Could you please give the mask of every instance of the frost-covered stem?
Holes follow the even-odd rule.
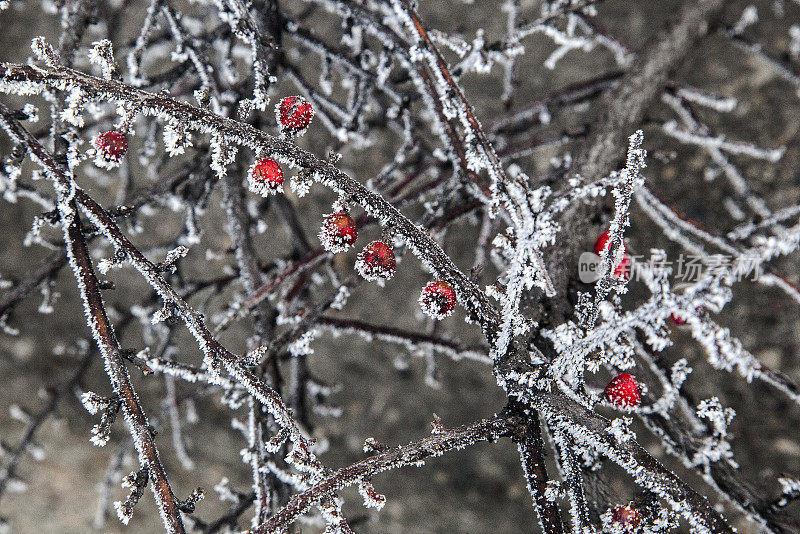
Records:
[[[144,21],[142,23],[141,28],[134,45],[129,51],[127,57],[128,77],[133,85],[140,85],[145,82],[141,74],[141,61],[151,33],[155,25],[157,16],[159,12],[162,0],[150,0],[146,12]]]
[[[180,412],[179,403],[177,395],[176,378],[167,374],[164,378],[166,393],[165,403],[166,403],[169,417],[173,448],[177,457],[184,469],[193,470],[195,465],[188,453],[186,449],[186,444],[183,432],[183,425]]]
[[[553,439],[553,444],[557,454],[557,458],[562,477],[562,482],[569,504],[570,515],[572,524],[571,533],[594,534],[594,529],[591,524],[589,516],[589,510],[584,489],[584,484],[581,467],[576,452],[581,448],[571,441],[561,428],[551,427],[550,432]]]
[[[246,316],[249,311],[257,306],[267,299],[287,278],[296,273],[301,273],[312,268],[317,264],[316,260],[327,257],[323,248],[318,247],[288,266],[281,272],[255,290],[243,300],[235,303],[224,317],[222,321],[217,325],[213,333],[216,336],[224,330],[235,320]]]
[[[606,175],[613,169],[619,156],[620,147],[625,146],[624,140],[641,121],[646,108],[663,89],[667,82],[668,76],[682,58],[690,51],[693,44],[707,32],[709,21],[722,7],[724,0],[683,1],[675,23],[655,39],[652,44],[637,57],[630,69],[620,80],[618,86],[606,95],[605,103],[606,109],[598,124],[590,145],[579,162],[576,173],[587,179],[596,179]]]
[[[642,180],[640,176],[641,169],[645,166],[644,157],[645,152],[642,147],[643,139],[643,132],[639,130],[629,137],[627,163],[621,174],[622,178],[617,187],[614,188],[615,206],[615,213],[609,227],[609,245],[607,250],[602,252],[602,276],[595,286],[595,298],[589,309],[584,311],[581,321],[581,325],[585,330],[593,327],[599,315],[599,306],[614,286],[616,282],[614,268],[621,260],[624,253],[623,234],[624,230],[629,224],[629,209],[632,196]]]
[[[519,432],[519,421],[502,415],[498,415],[467,426],[443,430],[421,440],[404,446],[396,447],[336,471],[327,476],[307,490],[292,497],[287,505],[282,508],[265,523],[252,531],[255,534],[270,534],[280,532],[324,498],[343,488],[357,484],[362,481],[369,481],[373,476],[386,471],[411,465],[418,465],[428,458],[442,455],[446,452],[455,449],[461,449],[479,442],[496,440]]]
[[[234,243],[234,248],[242,285],[247,293],[253,293],[261,282],[261,275],[258,258],[254,249],[250,233],[250,220],[244,204],[244,193],[240,173],[229,173],[223,180],[224,199],[228,220],[228,231]],[[264,520],[269,512],[269,504],[273,502],[272,494],[279,481],[265,471],[266,452],[264,448],[264,436],[267,425],[260,405],[251,397],[248,404],[248,431],[247,435],[253,481],[255,512],[253,519],[254,526]],[[253,311],[254,328],[253,343],[260,345],[270,338],[272,333],[274,312],[268,304],[263,303]],[[270,384],[278,383],[278,376],[271,376]],[[256,371],[261,378],[266,375],[261,367]],[[277,366],[272,368],[277,374]]]
[[[223,515],[210,524],[204,525],[200,525],[199,531],[205,534],[214,534],[225,529],[233,530],[237,525],[239,517],[243,515],[250,507],[253,503],[255,498],[255,492],[248,495],[241,495],[236,505],[227,513]]]
[[[310,254],[316,253],[316,249],[310,243],[303,226],[302,222],[292,201],[283,195],[278,195],[274,200],[275,209],[280,216],[284,223],[286,231],[291,241],[294,253],[301,257],[305,257]]]
[[[158,267],[151,262],[124,236],[108,213],[78,187],[71,180],[35,140],[15,122],[6,121],[7,131],[17,142],[23,142],[28,146],[37,162],[41,164],[55,182],[57,188],[68,191],[117,249],[125,252],[127,258],[140,272],[166,302],[170,303],[197,339],[212,368],[217,369],[221,364],[256,398],[267,408],[281,427],[287,429],[294,445],[310,470],[317,471],[323,469],[310,451],[308,440],[294,421],[277,392],[246,368],[244,362],[224,348],[208,331],[200,315],[191,308],[164,279]]]
[[[177,44],[177,48],[182,51],[184,50],[194,67],[201,82],[201,88],[209,91],[211,95],[211,104],[215,112],[219,113],[221,110],[219,99],[219,84],[213,70],[209,68],[207,60],[201,52],[197,50],[190,36],[186,33],[180,20],[171,6],[164,0],[161,4],[161,12],[174,39]]]
[[[409,30],[416,34],[417,44],[426,50],[432,76],[426,74],[422,59],[411,59],[423,81],[429,97],[440,117],[440,121],[454,145],[460,162],[473,182],[483,190],[483,194],[478,197],[485,201],[488,200],[487,207],[492,211],[498,202],[513,216],[522,212],[525,208],[520,205],[520,199],[508,192],[509,179],[496,152],[475,115],[473,108],[450,72],[446,62],[429,36],[423,25],[421,20],[409,0],[395,0],[402,12],[401,21],[406,22],[406,17],[410,21]],[[485,198],[486,192],[475,175],[475,165],[465,144],[471,138],[476,141],[488,162],[488,168],[491,179],[488,199]],[[462,124],[468,134],[463,141],[455,130],[454,120],[447,117],[442,108],[441,100],[450,94],[454,95],[450,107],[455,108]],[[545,284],[547,296],[554,296],[554,291],[542,257],[538,251],[531,250],[532,261]],[[444,82],[446,87],[438,87],[435,82]]]
[[[92,522],[93,528],[100,530],[104,528],[111,508],[111,498],[113,487],[122,477],[123,464],[130,448],[132,445],[132,440],[125,440],[123,444],[119,446],[117,452],[111,456],[103,481],[98,486],[98,500],[97,507]]]
[[[736,504],[755,521],[762,524],[771,532],[779,533],[800,531],[800,521],[790,516],[785,510],[773,508],[767,500],[762,497],[767,493],[724,458],[718,461],[708,463],[708,473],[703,477],[711,486],[727,499]],[[665,445],[668,452],[682,460],[685,465],[693,465],[693,459],[705,446],[706,432],[698,433],[699,428],[705,428],[698,420],[691,403],[681,391],[671,410],[665,414],[658,412],[645,413],[640,411],[637,415],[645,424]],[[637,374],[648,383],[659,381],[668,382],[665,372],[654,365],[638,366]],[[642,350],[641,356],[650,362],[656,359],[654,355]]]
[[[723,171],[729,182],[739,195],[744,198],[747,204],[759,218],[768,218],[771,214],[763,199],[754,193],[750,188],[739,170],[727,157],[718,146],[712,146],[708,144],[703,145],[711,158]],[[667,92],[662,95],[662,100],[674,110],[686,127],[699,134],[709,135],[709,128],[696,119],[684,100],[686,95],[692,94],[680,89],[673,95]]]
[[[93,12],[96,8],[94,0],[79,0],[71,2],[64,2],[61,7],[62,13],[62,22],[61,20],[62,31],[60,35],[57,52],[61,61],[66,65],[71,66],[73,61],[74,53],[75,49],[79,44],[92,17]]]
[[[469,128],[482,147],[493,169],[493,174],[497,176],[501,183],[505,183],[508,179],[493,146],[486,136],[480,123],[475,116],[474,111],[459,85],[452,76],[446,62],[428,35],[418,14],[408,0],[398,0],[412,22],[420,43],[432,54],[441,77],[445,82],[461,106]],[[437,100],[440,95],[434,94],[430,97]]]
[[[488,347],[467,347],[457,341],[438,336],[407,330],[391,326],[377,325],[354,319],[346,319],[324,315],[317,319],[316,324],[339,333],[352,332],[366,337],[397,344],[415,346],[425,346],[450,357],[454,360],[466,359],[478,361],[484,363],[491,364],[491,360],[488,356]]]
[[[731,28],[726,28],[721,32],[730,38],[731,42],[736,46],[759,59],[768,65],[783,79],[794,87],[797,95],[800,96],[800,74],[797,67],[791,63],[775,57],[764,50],[764,47],[759,43],[751,41],[740,33],[736,32]]]
[[[542,439],[538,413],[534,410],[526,416],[527,426],[522,440],[518,443],[518,447],[522,466],[526,477],[528,489],[533,499],[542,530],[546,534],[561,534],[564,530],[558,506],[554,500],[548,499],[546,492],[549,480],[544,455],[544,443]]]
[[[323,58],[337,65],[349,74],[369,82],[372,88],[385,95],[395,104],[399,104],[409,96],[398,88],[389,79],[380,84],[376,74],[363,68],[359,61],[351,58],[344,51],[328,45],[306,28],[300,25],[287,14],[281,12],[281,18],[283,22],[283,32],[319,54]]]
[[[7,133],[17,142],[24,143],[33,157],[44,169],[52,179],[59,198],[59,212],[64,232],[68,259],[76,278],[84,303],[88,322],[104,360],[106,370],[115,392],[122,402],[122,409],[142,465],[148,467],[152,483],[152,489],[167,532],[181,534],[184,529],[177,503],[160,460],[148,420],[144,414],[130,380],[115,333],[106,315],[100,290],[78,215],[74,210],[75,184],[37,141],[12,118],[8,109],[0,103],[0,118]]]
[[[204,108],[198,108],[164,95],[150,93],[113,80],[104,80],[70,69],[61,68],[57,70],[14,64],[1,64],[0,69],[0,90],[5,83],[31,83],[57,86],[74,83],[90,94],[120,102],[126,102],[146,113],[171,117],[194,129],[216,132],[254,149],[261,149],[288,159],[297,165],[313,173],[319,181],[358,204],[384,224],[394,227],[396,237],[404,240],[411,250],[433,274],[453,285],[460,301],[481,325],[490,339],[494,337],[494,327],[497,323],[497,313],[487,296],[457,268],[453,262],[432,239],[382,197],[372,192],[327,161],[323,161],[289,141],[272,136],[247,124],[220,116]],[[134,254],[134,264],[139,265],[146,271],[150,271],[149,261],[140,254]],[[84,202],[80,193],[78,200],[89,210],[100,214],[102,209],[97,205],[90,207],[93,201]]]
[[[268,45],[264,43],[267,33],[261,20],[253,16],[250,3],[242,0],[216,0],[221,10],[227,5],[230,12],[226,13],[226,17],[234,32],[251,47],[251,53],[252,69],[254,77],[254,96],[252,103],[258,109],[265,110],[269,99],[267,94],[270,86],[270,76],[269,71],[273,62],[274,55]],[[276,42],[280,42],[279,35],[269,35],[270,44],[273,48],[277,48]],[[279,17],[277,10],[267,8],[263,11],[275,17]],[[280,25],[275,20],[271,27],[280,31]],[[272,8],[276,2],[267,0]]]
[[[702,245],[696,244],[693,238],[736,258],[744,256],[748,251],[742,249],[740,244],[736,243],[728,236],[719,236],[697,221],[690,219],[668,204],[647,187],[642,187],[635,194],[635,198],[650,218],[664,230],[664,235],[697,255],[705,257],[709,256]],[[800,287],[774,268],[768,265],[764,265],[764,261],[759,257],[753,267],[780,280],[778,287],[795,300],[800,300]],[[769,277],[759,276],[756,281],[766,285],[772,285]],[[783,382],[782,378],[776,382]]]
[[[176,500],[159,457],[150,425],[140,406],[120,353],[120,348],[113,329],[105,313],[101,294],[77,214],[61,210],[62,220],[71,215],[72,219],[69,223],[62,221],[66,226],[65,235],[69,260],[75,273],[82,296],[86,305],[87,318],[105,361],[105,366],[110,378],[115,392],[122,401],[122,409],[129,426],[141,463],[148,468],[152,483],[152,489],[167,532],[178,534],[185,532]]]
[[[81,190],[76,189],[76,198],[84,209],[115,245],[126,252],[128,258],[165,301],[172,304],[189,329],[199,342],[204,353],[209,358],[213,368],[217,367],[220,363],[253,395],[268,408],[280,426],[290,430],[293,442],[304,450],[308,450],[308,444],[277,392],[246,368],[243,362],[218,342],[207,328],[200,315],[191,308],[163,278],[158,268],[143,255],[122,233],[107,213],[92,199]]]
[[[462,173],[469,181],[470,191],[482,202],[488,206],[491,202],[491,191],[482,181],[470,166],[467,157],[467,149],[461,137],[457,131],[454,122],[446,116],[444,109],[430,74],[421,64],[416,74],[419,78],[428,95],[427,102],[431,103],[433,110],[438,117],[439,125],[444,132],[443,140],[450,141],[445,143],[454,167],[460,169]]]
[[[522,133],[529,127],[542,124],[543,113],[547,121],[554,110],[583,103],[599,97],[607,90],[616,86],[619,80],[624,75],[623,71],[613,71],[587,80],[568,85],[528,104],[524,107],[504,114],[488,122],[485,128],[489,133],[496,136],[500,135]]]
[[[354,273],[338,287],[319,303],[310,307],[306,308],[300,320],[279,336],[271,341],[267,350],[264,352],[262,357],[265,361],[277,357],[278,353],[286,348],[287,345],[298,339],[311,328],[320,316],[328,310],[335,301],[341,289],[346,288],[347,292],[351,290],[363,281],[363,278]]]
[[[510,47],[514,41],[518,41],[521,35],[529,34],[533,28],[548,24],[565,15],[582,11],[588,7],[601,3],[603,0],[571,0],[569,1],[556,3],[557,9],[553,10],[546,14],[528,22],[523,22],[517,27],[516,31],[511,40],[506,39],[497,43],[493,43],[487,46],[488,50],[496,49],[500,50]]]
[[[578,446],[593,448],[634,475],[637,484],[657,494],[693,523],[715,534],[733,534],[733,530],[719,513],[714,510],[705,497],[695,491],[655,459],[633,439],[621,442],[607,431],[609,423],[605,418],[558,394],[542,392],[529,392],[521,391],[517,394],[527,403],[537,408],[543,416],[549,427],[562,433]]]

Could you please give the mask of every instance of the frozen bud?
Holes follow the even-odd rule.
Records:
[[[626,534],[631,534],[637,531],[642,519],[642,515],[638,509],[632,506],[632,504],[622,506],[622,505],[616,507],[611,510],[611,514],[612,524]]]
[[[127,138],[124,134],[114,131],[107,131],[96,137],[93,142],[96,152],[95,163],[100,167],[108,169],[118,166],[121,159],[126,153],[128,148],[128,142]]]
[[[359,484],[359,492],[362,496],[364,500],[364,505],[368,508],[372,507],[378,510],[382,509],[386,502],[386,498],[384,495],[377,493],[371,483],[362,480]]]

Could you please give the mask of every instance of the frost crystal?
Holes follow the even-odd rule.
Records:
[[[109,40],[104,39],[93,43],[89,53],[89,59],[91,63],[100,67],[103,79],[110,80],[114,74],[116,69],[113,53],[112,44]]]
[[[81,402],[85,408],[90,414],[94,415],[107,406],[108,400],[90,391],[82,393],[80,397]]]
[[[386,502],[386,496],[377,493],[371,483],[365,481],[361,481],[358,486],[359,492],[362,496],[364,500],[364,506],[368,508],[371,507],[381,511]]]

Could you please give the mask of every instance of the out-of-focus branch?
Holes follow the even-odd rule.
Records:
[[[690,51],[695,43],[708,32],[710,20],[715,17],[724,4],[723,0],[684,1],[674,19],[673,24],[659,34],[644,51],[637,56],[629,70],[620,78],[615,88],[607,93],[602,100],[602,112],[588,139],[584,149],[577,157],[569,172],[591,182],[604,178],[614,170],[622,156],[627,137],[638,127],[648,106],[661,92],[667,83],[669,74]],[[585,245],[585,235],[592,235],[593,214],[576,205],[565,214],[562,226],[568,229],[569,235],[561,238],[547,261],[559,294],[567,295],[568,281],[573,278],[578,255]],[[561,324],[573,311],[567,299],[563,298],[556,303],[551,320],[555,324]],[[613,258],[621,243],[612,243],[608,253]]]

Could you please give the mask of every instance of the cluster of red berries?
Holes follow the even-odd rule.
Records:
[[[360,275],[367,280],[372,281],[381,279],[386,280],[391,279],[396,270],[396,258],[392,249],[384,240],[375,240],[370,243],[358,254],[355,266]],[[354,220],[347,212],[339,211],[326,216],[319,233],[319,238],[325,249],[334,253],[346,251],[354,244],[358,236],[358,230]],[[427,314],[436,319],[441,319],[451,314],[456,305],[456,293],[452,286],[444,281],[434,281],[427,284],[421,293],[419,300],[421,307]]]
[[[299,96],[284,97],[276,106],[276,116],[282,131],[289,134],[300,135],[308,128],[314,113],[311,103]],[[263,196],[267,196],[271,194],[278,194],[284,182],[284,175],[281,166],[274,159],[267,157],[256,162],[252,168],[249,177],[250,190]]]
[[[355,266],[360,275],[368,281],[391,279],[396,270],[396,259],[392,248],[383,240],[375,240],[370,243],[358,254]],[[333,253],[344,252],[354,244],[358,236],[358,230],[354,219],[345,211],[338,211],[326,216],[318,236],[325,249]],[[283,132],[288,134],[299,135],[306,130],[314,114],[313,106],[301,96],[291,96],[283,99],[275,106],[276,117]],[[441,319],[452,313],[456,302],[456,295],[452,286],[444,281],[435,281],[430,283],[423,289],[419,301],[424,311],[434,318]],[[279,164],[271,158],[263,158],[253,166],[249,177],[251,190],[265,196],[279,192],[284,180],[283,172]]]
[[[607,385],[604,391],[606,399],[617,408],[624,409],[630,409],[639,405],[640,401],[639,385],[633,376],[627,373],[622,373],[613,378]]]
[[[600,255],[610,247],[610,231],[606,231],[600,235],[595,242],[593,250],[595,254]],[[629,279],[630,273],[630,259],[626,254],[621,261],[615,266],[614,275],[619,278]],[[624,241],[622,243],[622,251],[625,255],[626,247]]]
[[[109,168],[116,166],[127,152],[128,146],[128,141],[125,134],[115,131],[107,131],[99,135],[94,139],[93,143],[96,150],[96,157],[95,161],[99,166]]]

